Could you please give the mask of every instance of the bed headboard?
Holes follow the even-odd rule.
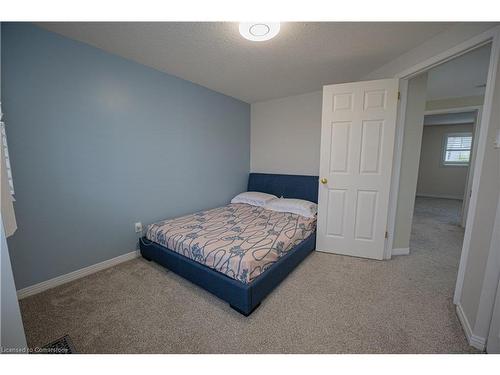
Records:
[[[263,192],[275,195],[279,197],[290,198],[303,199],[317,203],[318,201],[318,176],[291,175],[277,174],[254,173],[250,173],[248,183],[248,191],[254,191]]]

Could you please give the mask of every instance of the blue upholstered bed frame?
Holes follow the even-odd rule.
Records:
[[[246,316],[250,315],[260,304],[263,299],[308,255],[315,249],[315,231],[305,240],[297,245],[265,272],[249,284],[245,284],[179,254],[165,247],[150,241],[144,237],[140,242],[141,255],[146,259],[154,261],[203,288],[220,298],[228,302],[232,308]],[[248,191],[256,191],[269,193],[280,197],[304,199],[318,203],[318,176],[285,175],[273,174],[250,173],[248,184]]]

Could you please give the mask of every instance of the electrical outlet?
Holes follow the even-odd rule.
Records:
[[[138,233],[142,233],[143,229],[142,224],[141,222],[137,222],[136,224],[135,222],[135,232]]]

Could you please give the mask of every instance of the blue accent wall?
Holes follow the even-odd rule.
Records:
[[[8,240],[17,289],[22,288],[135,250],[137,240],[133,223],[141,220],[143,224],[229,203],[231,197],[245,189],[249,172],[250,108],[248,104],[200,86],[44,30],[28,23],[2,23],[2,67],[1,92],[14,179],[18,231]]]

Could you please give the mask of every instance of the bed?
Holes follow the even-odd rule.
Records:
[[[145,259],[154,261],[228,302],[233,309],[246,316],[250,315],[260,304],[263,299],[315,248],[315,219],[308,219],[298,215],[280,212],[274,212],[258,207],[241,204],[230,204],[225,206],[155,223],[149,226],[146,235],[140,241],[141,254]],[[309,176],[250,173],[247,190],[268,193],[279,197],[305,199],[317,203],[318,191],[318,176]]]

